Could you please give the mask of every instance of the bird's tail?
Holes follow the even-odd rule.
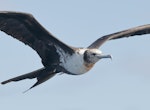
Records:
[[[27,90],[29,90],[38,85],[46,81],[52,77],[56,74],[55,70],[51,70],[48,68],[43,68],[39,69],[35,71],[22,75],[9,79],[5,81],[1,82],[1,84],[5,84],[13,81],[16,81],[14,82],[26,79],[30,79],[37,78],[37,82],[31,87]]]

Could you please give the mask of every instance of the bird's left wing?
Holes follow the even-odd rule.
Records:
[[[0,11],[0,30],[3,31],[9,35],[10,35],[15,38],[28,45],[36,51],[42,59],[44,66],[50,65],[59,61],[59,56],[57,52],[56,51],[56,47],[54,46],[57,46],[67,53],[69,54],[73,54],[73,48],[65,44],[56,38],[43,27],[38,22],[32,15],[26,13],[5,11]]]
[[[88,48],[98,48],[106,42],[106,41],[116,39],[127,37],[129,37],[137,35],[150,34],[150,24],[146,24],[148,25],[144,25],[133,28],[126,30],[111,34],[104,36],[98,39],[89,46]]]

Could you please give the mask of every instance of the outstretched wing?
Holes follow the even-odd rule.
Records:
[[[146,25],[140,26],[126,30],[115,33],[108,35],[102,37],[98,39],[89,46],[88,48],[98,48],[107,41],[110,40],[117,39],[121,38],[134,36],[137,35],[149,34],[150,32],[150,24],[148,24]]]
[[[10,35],[15,38],[28,45],[36,51],[42,59],[42,63],[46,66],[55,64],[59,62],[59,56],[57,52],[56,51],[56,46],[60,48],[69,54],[73,54],[73,48],[72,48],[65,44],[60,41],[56,38],[39,24],[36,20],[32,15],[26,13],[12,12],[7,12],[4,11],[0,12],[0,30],[3,31],[9,35]]]

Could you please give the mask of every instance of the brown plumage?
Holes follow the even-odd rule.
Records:
[[[106,42],[106,41],[111,40],[138,35],[149,34],[150,32],[150,24],[145,25],[133,28],[115,33],[104,36],[98,39],[94,42],[88,47],[87,48],[79,49],[82,51],[77,53],[78,48],[73,47],[66,44],[62,42],[55,37],[43,27],[38,22],[32,15],[26,13],[1,11],[0,14],[0,30],[13,37],[17,39],[25,44],[29,46],[37,52],[41,59],[42,63],[44,66],[43,68],[14,78],[12,78],[2,82],[1,84],[5,84],[14,81],[19,81],[25,79],[31,79],[36,77],[37,81],[30,89],[42,83],[52,77],[57,73],[61,72],[69,74],[76,75],[82,74],[86,72],[91,69],[98,60],[102,58],[108,58],[112,57],[110,55],[102,56],[100,52],[98,52],[98,48]],[[97,50],[92,52],[88,56],[94,59],[89,62],[89,61],[88,57],[84,59],[83,59],[86,54],[82,53],[84,49],[91,50],[89,49],[93,49]],[[69,68],[70,66],[69,64],[73,65],[73,63],[77,63],[75,65],[76,67]],[[86,60],[85,63],[80,62],[80,60]],[[73,59],[77,59],[77,62],[71,62],[76,60]],[[79,62],[81,66],[78,66],[78,61]],[[76,70],[80,67],[80,71]],[[73,73],[75,71],[78,73]]]

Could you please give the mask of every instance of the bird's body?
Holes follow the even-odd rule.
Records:
[[[137,35],[150,34],[150,24],[137,27],[133,28],[123,31],[104,36],[98,39],[89,46],[86,48],[77,48],[69,46],[66,44],[62,42],[55,37],[44,28],[40,25],[32,15],[24,13],[12,12],[0,12],[0,30],[28,45],[37,52],[41,59],[42,63],[44,67],[38,70],[22,75],[7,80],[2,82],[2,84],[5,84],[12,81],[19,81],[25,79],[31,79],[36,77],[37,81],[30,89],[42,83],[52,77],[56,74],[61,72],[73,75],[79,75],[83,74],[87,72],[94,66],[96,62],[103,58],[111,58],[111,55],[103,55],[101,51],[97,49],[106,42],[106,41],[125,37],[129,37]]]
[[[60,58],[60,66],[61,66],[66,70],[70,73],[68,74],[79,75],[80,75],[89,71],[94,65],[97,61],[96,59],[96,61],[91,63],[87,62],[85,58],[84,59],[84,55],[85,51],[89,50],[85,48],[80,48],[76,50],[74,54],[70,56],[71,55],[66,54],[63,50],[59,49],[58,49],[57,53],[58,52],[61,57]],[[97,49],[92,49],[93,53],[96,53],[101,54],[101,51]]]
[[[61,57],[60,58],[60,66],[61,66],[67,70],[69,72],[76,75],[79,75],[87,72],[88,70],[86,67],[86,65],[84,65],[85,62],[83,58],[84,57],[84,53],[86,49],[77,49],[74,54],[70,56],[71,55],[65,54],[66,53],[62,51],[64,50],[59,50],[58,48],[58,52]]]

